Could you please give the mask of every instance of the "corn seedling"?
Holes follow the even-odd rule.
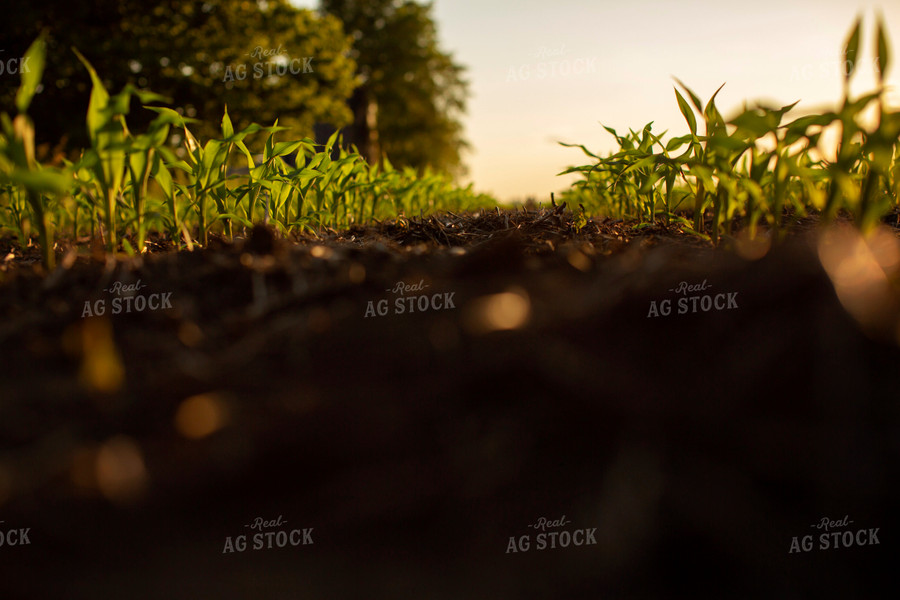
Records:
[[[0,183],[3,187],[7,201],[3,204],[19,229],[20,240],[24,238],[22,227],[24,210],[21,200],[23,194],[32,215],[32,222],[37,230],[44,266],[51,269],[55,262],[51,212],[56,208],[54,201],[71,186],[70,174],[55,169],[42,167],[35,158],[34,135],[34,126],[26,111],[36,91],[45,63],[45,41],[40,37],[28,48],[24,60],[32,62],[31,68],[22,71],[22,82],[16,97],[17,116],[12,121],[5,112],[1,116],[3,132],[0,136]]]

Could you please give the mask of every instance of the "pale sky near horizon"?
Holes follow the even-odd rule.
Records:
[[[842,44],[857,14],[863,14],[862,54],[852,90],[858,93],[874,90],[874,29],[876,12],[882,12],[891,41],[892,59],[887,83],[900,89],[900,4],[838,0],[759,0],[748,4],[710,0],[691,1],[646,0],[642,2],[591,0],[435,0],[433,10],[442,50],[451,52],[457,62],[466,66],[471,95],[463,124],[472,149],[463,156],[475,188],[507,201],[532,196],[547,202],[550,192],[564,189],[575,176],[556,177],[567,166],[587,162],[581,150],[561,147],[557,141],[585,144],[591,151],[604,154],[614,149],[614,140],[598,122],[624,132],[654,121],[653,132],[679,136],[689,131],[675,100],[672,75],[682,80],[705,102],[722,83],[726,83],[716,102],[726,119],[738,112],[744,101],[764,100],[780,106],[801,100],[797,110],[838,103],[841,95],[840,56]],[[892,107],[900,107],[900,90],[892,89],[887,97]],[[316,8],[315,0],[295,0],[294,5]]]

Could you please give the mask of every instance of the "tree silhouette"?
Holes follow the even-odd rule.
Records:
[[[462,138],[462,126],[458,118],[465,110],[469,83],[461,77],[465,68],[454,62],[451,54],[440,51],[430,3],[421,4],[408,0],[321,0],[321,10],[341,18],[346,31],[353,36],[353,57],[358,65],[361,87],[356,97],[356,121],[373,123],[372,114],[377,112],[377,138],[373,140],[395,165],[408,165],[420,169],[428,166],[455,174],[464,172],[459,152],[468,145]]]
[[[354,61],[350,57],[351,41],[336,18],[296,8],[286,0],[183,2],[172,0],[88,0],[83,2],[53,0],[26,4],[4,15],[0,23],[1,57],[20,56],[41,30],[47,33],[48,49],[47,64],[41,88],[29,110],[37,125],[38,141],[54,143],[65,135],[73,147],[86,145],[84,119],[90,92],[90,78],[70,48],[75,45],[93,64],[111,92],[130,82],[168,97],[189,116],[206,122],[195,127],[202,138],[216,136],[226,103],[236,129],[254,122],[270,124],[278,117],[280,125],[292,126],[292,137],[311,136],[314,122],[326,119],[342,125],[350,122],[352,116],[345,103],[356,85]],[[3,106],[11,106],[20,77],[0,75],[0,100]],[[136,129],[156,115],[133,106],[128,118],[129,128]]]

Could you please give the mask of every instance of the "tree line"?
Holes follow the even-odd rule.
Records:
[[[463,67],[439,47],[431,4],[405,0],[322,0],[317,11],[294,7],[288,0],[211,0],[203,3],[172,0],[46,0],[17,6],[0,20],[0,63],[21,56],[38,34],[47,40],[47,61],[41,85],[30,108],[43,158],[75,151],[89,144],[83,120],[90,94],[90,78],[71,48],[79,49],[95,67],[109,90],[116,91],[128,83],[163,95],[184,115],[202,121],[195,127],[202,139],[216,137],[226,104],[236,130],[252,123],[288,125],[291,137],[313,137],[318,125],[344,129],[371,162],[386,154],[394,164],[423,170],[426,166],[454,174],[462,173],[461,151],[466,147],[459,118],[465,112],[468,89]],[[7,69],[0,77],[0,105],[9,110],[13,105],[20,78]],[[156,114],[142,109],[135,101],[128,116],[129,127],[141,131]]]

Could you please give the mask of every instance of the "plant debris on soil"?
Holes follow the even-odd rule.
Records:
[[[597,252],[609,254],[619,249],[627,242],[637,239],[652,243],[661,241],[661,237],[698,247],[709,247],[709,242],[684,232],[679,226],[647,225],[636,226],[619,219],[608,218],[588,219],[579,227],[564,204],[548,209],[530,210],[526,207],[509,210],[496,209],[460,215],[451,212],[423,217],[406,217],[354,227],[342,232],[326,229],[317,236],[293,234],[291,241],[298,243],[353,244],[360,246],[373,242],[380,242],[393,249],[422,251],[422,243],[429,249],[448,248],[464,248],[485,242],[497,236],[516,232],[522,235],[522,248],[529,253],[552,251],[563,241],[592,243]],[[13,265],[31,265],[40,261],[40,253],[33,245],[22,250],[11,237],[0,240],[0,251],[4,256],[2,271],[6,271]],[[259,227],[255,231],[258,237],[247,249],[259,253],[270,253],[276,237],[270,229]],[[175,249],[172,241],[155,235],[150,237],[148,249],[151,254]],[[213,249],[229,242],[221,236],[211,233]],[[102,245],[94,245],[94,252],[102,252]],[[69,249],[73,245],[60,242]]]
[[[0,515],[8,526],[31,527],[32,547],[4,554],[1,586],[8,598],[282,598],[545,598],[776,595],[851,597],[861,581],[880,590],[895,585],[889,532],[896,531],[900,475],[900,413],[896,401],[897,343],[865,334],[841,304],[816,252],[816,227],[811,223],[780,244],[735,238],[731,252],[662,224],[640,228],[607,218],[578,221],[563,207],[410,217],[289,241],[258,225],[246,239],[213,239],[206,249],[111,256],[82,244],[65,249],[55,271],[42,273],[37,252],[4,241],[0,289]],[[790,541],[823,516],[848,515],[861,527],[882,528],[884,548],[789,555]],[[315,546],[223,555],[223,543],[255,518],[282,516],[294,527],[314,527]],[[509,555],[508,539],[526,534],[537,518],[564,516],[576,527],[597,527],[597,546]],[[670,297],[682,282],[733,296],[735,308],[649,318],[650,303]],[[113,314],[111,301],[130,286],[143,296],[167,297],[171,307]],[[404,297],[440,295],[440,305],[404,301]],[[154,250],[172,247],[166,240],[152,240]]]

